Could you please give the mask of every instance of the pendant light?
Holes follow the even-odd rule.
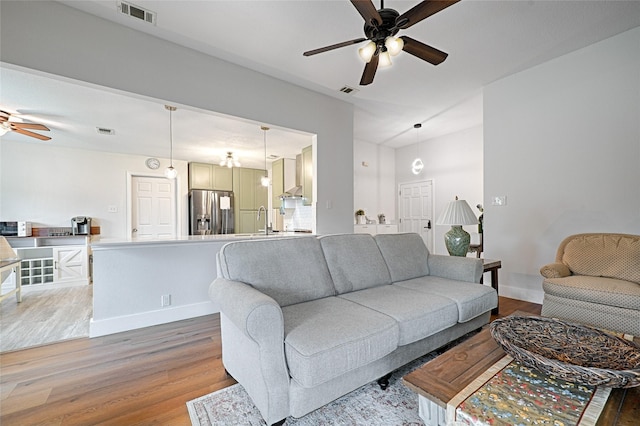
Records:
[[[177,170],[173,166],[173,140],[172,133],[173,135],[172,126],[172,114],[177,108],[173,106],[165,105],[165,108],[169,111],[170,119],[170,165],[165,171],[165,176],[170,179],[175,179],[177,176]]]
[[[261,185],[264,187],[268,187],[270,183],[267,172],[267,139],[266,134],[269,129],[269,127],[263,126],[261,126],[261,130],[263,130],[264,134],[264,166],[265,174],[266,175],[261,178]]]
[[[414,125],[414,127],[416,130],[416,157],[412,163],[412,167],[411,170],[414,175],[418,175],[423,171],[424,165],[422,161],[419,156],[419,130],[422,126],[421,122]]]

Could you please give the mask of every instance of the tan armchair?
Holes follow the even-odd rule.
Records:
[[[540,272],[544,278],[543,282],[544,298],[541,315],[574,321],[609,330],[640,336],[640,236],[636,235],[605,233],[588,233],[569,236],[562,241],[557,251],[555,262],[541,267]]]

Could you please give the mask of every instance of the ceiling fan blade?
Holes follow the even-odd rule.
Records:
[[[461,0],[425,0],[420,3],[401,15],[396,20],[396,28],[402,29],[406,29],[432,15],[460,1]]]
[[[360,81],[360,85],[368,85],[372,83],[375,76],[378,66],[379,59],[379,55],[375,54],[377,55],[372,56],[371,60],[367,63],[365,67]]]
[[[376,27],[382,24],[382,19],[377,9],[373,4],[371,0],[351,0],[351,2],[361,15],[364,19],[366,23]]]
[[[348,46],[362,42],[368,40],[365,38],[360,38],[352,40],[343,42],[328,46],[312,50],[304,52],[303,55],[306,56],[310,56],[328,51],[343,47]]]
[[[11,126],[15,128],[28,129],[36,130],[49,131],[50,129],[44,125],[35,123],[10,122]]]
[[[50,137],[42,135],[32,132],[18,128],[11,129],[17,133],[36,138],[45,141],[52,139]]]
[[[448,54],[418,41],[407,36],[402,36],[401,38],[404,42],[403,50],[410,54],[426,61],[434,65],[437,65],[441,63],[447,58]]]

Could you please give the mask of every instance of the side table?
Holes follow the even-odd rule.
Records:
[[[483,261],[483,272],[491,272],[491,286],[498,292],[499,288],[498,279],[498,271],[501,267],[501,260],[486,259],[482,259]],[[497,307],[492,310],[492,314],[498,315],[499,311],[499,306],[495,306]],[[483,283],[483,279],[481,277],[481,283]]]

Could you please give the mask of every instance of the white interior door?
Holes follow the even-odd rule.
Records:
[[[141,238],[164,238],[176,236],[177,225],[176,220],[176,209],[175,180],[162,177],[152,177],[132,176],[132,207],[131,211],[132,237]]]
[[[433,184],[431,180],[400,184],[399,191],[399,215],[400,221],[399,228],[399,232],[414,232],[421,235],[430,253],[434,253],[434,245],[433,228],[434,224],[433,215]]]

